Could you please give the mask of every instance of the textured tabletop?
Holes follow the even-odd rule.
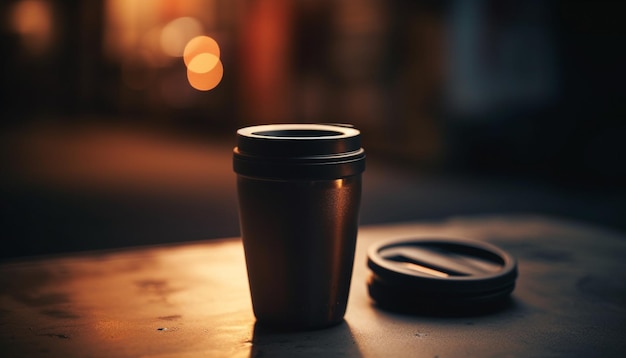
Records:
[[[255,327],[248,290],[242,244],[238,238],[165,246],[86,253],[0,263],[0,354],[5,357],[205,357],[348,356],[382,357],[533,356],[623,356],[626,352],[626,259],[626,237],[615,232],[568,222],[530,216],[455,218],[439,223],[411,223],[365,227],[360,229],[351,291],[345,323],[329,329],[296,333],[271,333]],[[367,247],[381,239],[420,237],[430,235],[470,238],[490,242],[508,251],[518,259],[519,275],[511,306],[489,315],[450,317],[397,314],[378,309],[368,297],[365,283],[368,272],[365,265]]]

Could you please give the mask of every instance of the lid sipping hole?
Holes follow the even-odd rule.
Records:
[[[452,276],[448,273],[444,272],[431,268],[412,262],[404,260],[404,257],[396,257],[398,258],[397,262],[404,267],[414,271],[433,276],[437,277],[446,278]],[[397,260],[392,260],[395,261]]]
[[[411,270],[429,275],[439,277],[462,276],[467,276],[469,275],[458,271],[453,270],[449,268],[436,265],[426,260],[419,260],[412,257],[401,254],[394,256],[385,256],[384,258],[390,261],[394,261],[402,266]]]
[[[451,276],[468,276],[489,274],[497,272],[501,270],[502,266],[499,262],[495,262],[479,255],[444,250],[434,247],[400,247],[384,250],[381,254],[385,259],[411,265],[403,265],[407,268],[432,275],[433,273],[427,271],[432,270]]]

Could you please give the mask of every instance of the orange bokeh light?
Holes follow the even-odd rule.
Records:
[[[204,91],[208,91],[216,87],[220,82],[223,76],[223,66],[220,60],[218,59],[216,64],[209,71],[202,73],[195,72],[191,70],[191,66],[187,68],[187,77],[189,82],[191,86],[197,90]],[[193,59],[191,63],[194,63],[195,58]],[[197,56],[196,58],[201,57]]]
[[[220,60],[218,57],[210,53],[201,53],[193,58],[188,65],[188,69],[189,71],[202,74],[202,73],[206,73],[212,70],[217,64]]]
[[[219,46],[215,40],[207,36],[197,36],[189,41],[185,47],[183,55],[184,62],[187,67],[187,78],[190,84],[194,89],[202,91],[208,91],[216,87],[223,77],[223,66],[220,57],[220,51]]]
[[[206,36],[197,36],[189,41],[185,47],[183,56],[185,64],[188,66],[192,59],[197,56],[204,53],[212,54],[219,59],[220,55],[220,49],[218,44],[213,38]]]

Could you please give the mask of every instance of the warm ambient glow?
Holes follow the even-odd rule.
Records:
[[[47,2],[36,0],[23,0],[14,4],[10,18],[12,30],[20,35],[22,43],[27,50],[34,54],[39,54],[44,52],[50,48],[52,44],[53,34],[53,17],[51,5]]]
[[[144,92],[146,101],[162,100],[165,105],[181,108],[193,105],[201,96],[194,90],[207,91],[218,85],[222,78],[223,68],[220,62],[220,48],[215,40],[207,36],[202,36],[210,29],[215,31],[220,29],[220,21],[228,19],[218,9],[223,7],[220,1],[210,0],[192,0],[186,1],[160,0],[156,1],[136,0],[105,0],[103,6],[103,48],[108,60],[120,64],[123,85],[127,89]],[[184,56],[185,68],[177,61]],[[187,66],[197,57],[190,69]],[[136,97],[138,101],[145,97]],[[133,97],[127,97],[134,101]]]
[[[220,50],[216,41],[208,36],[199,36],[190,40],[185,47],[183,54],[183,58],[187,69],[187,77],[190,85],[197,90],[206,91],[213,89],[219,84],[223,76],[223,66],[220,60]]]
[[[202,24],[197,19],[190,17],[181,17],[170,22],[163,27],[161,34],[161,46],[164,53],[173,57],[178,57],[182,56],[186,45],[190,40],[202,33],[203,29]]]

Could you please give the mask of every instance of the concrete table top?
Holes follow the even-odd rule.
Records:
[[[238,238],[7,261],[0,263],[0,355],[7,357],[295,357],[304,356],[396,357],[519,356],[623,356],[626,352],[626,259],[626,235],[576,223],[532,216],[486,216],[460,218],[434,223],[418,222],[362,227],[359,234],[350,298],[344,324],[322,330],[292,333],[268,332],[256,327],[249,296],[242,244]],[[431,235],[442,235],[487,241],[506,250],[518,259],[519,276],[510,307],[485,315],[449,317],[400,314],[381,310],[369,299],[366,287],[366,250],[374,242],[392,238],[425,237]]]

